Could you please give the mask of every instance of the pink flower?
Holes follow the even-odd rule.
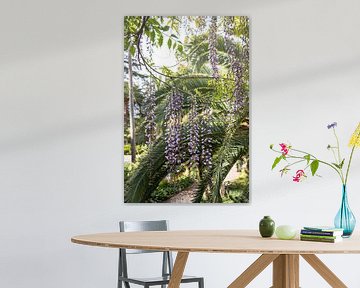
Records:
[[[280,145],[282,154],[285,155],[287,155],[289,151],[289,147],[285,144],[283,143],[278,144]]]
[[[306,177],[304,170],[299,170],[297,171],[295,176],[293,176],[293,181],[296,182],[300,182],[300,180],[301,180],[305,177]]]

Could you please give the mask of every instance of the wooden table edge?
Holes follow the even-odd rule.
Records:
[[[81,235],[70,238],[72,243],[90,246],[107,248],[126,249],[138,249],[142,250],[165,251],[179,252],[200,253],[226,253],[249,254],[287,254],[291,255],[312,254],[325,254],[329,255],[334,254],[360,254],[360,250],[356,251],[338,251],[318,250],[314,251],[310,250],[305,251],[297,250],[273,250],[273,251],[257,249],[216,249],[194,248],[189,249],[180,247],[164,246],[140,245],[123,244],[105,243],[101,243],[96,241],[80,240],[75,237],[81,237]],[[337,245],[332,243],[324,243],[327,245]]]

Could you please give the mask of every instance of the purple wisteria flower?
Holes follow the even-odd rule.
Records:
[[[334,122],[328,125],[327,126],[328,129],[335,128],[337,126],[337,122]]]
[[[192,96],[191,100],[191,104],[189,116],[189,136],[188,149],[190,156],[190,166],[197,166],[199,163],[200,159],[199,140],[200,132],[199,128],[198,109],[197,101],[196,96]]]
[[[145,129],[146,143],[149,147],[152,144],[155,139],[156,133],[155,111],[156,106],[155,97],[155,93],[154,88],[152,83],[150,83],[148,91],[148,96],[145,100],[145,123],[146,121]]]
[[[211,135],[210,116],[210,108],[206,107],[201,118],[200,123],[200,130],[201,140],[200,142],[201,146],[201,150],[200,161],[202,165],[210,169],[212,166],[212,139]]]
[[[243,69],[242,58],[247,57],[244,52],[240,60],[236,54],[235,45],[233,41],[232,36],[234,28],[234,24],[231,16],[224,16],[224,34],[225,46],[230,62],[231,70],[234,76],[235,86],[233,94],[234,98],[233,107],[233,112],[235,112],[242,108],[244,104],[245,93],[242,88],[243,82]]]
[[[182,157],[180,148],[181,136],[181,129],[182,109],[183,97],[180,93],[173,91],[170,97],[166,110],[166,124],[165,135],[166,141],[165,152],[165,156],[167,163],[171,170],[174,170],[177,165],[181,164]]]
[[[209,28],[209,61],[211,65],[213,72],[213,76],[215,79],[219,79],[218,59],[217,51],[216,47],[217,39],[217,19],[216,15],[211,17],[211,22]]]

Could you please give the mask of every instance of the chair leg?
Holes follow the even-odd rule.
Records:
[[[200,288],[204,288],[204,279],[200,279],[198,283],[198,287]]]

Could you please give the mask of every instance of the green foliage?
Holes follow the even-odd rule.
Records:
[[[201,202],[206,192],[207,196],[206,199],[211,202],[217,203],[223,201],[221,194],[221,185],[231,169],[240,159],[244,157],[248,159],[249,135],[249,131],[246,122],[242,123],[243,119],[240,113],[235,119],[235,121],[229,125],[228,121],[219,122],[221,129],[218,137],[214,136],[212,138],[220,142],[215,142],[216,148],[213,156],[214,162],[213,166],[210,171],[205,171],[205,174],[202,178],[198,186],[197,195],[193,202]]]
[[[126,183],[135,169],[137,165],[133,163],[124,163],[124,182]]]
[[[133,172],[129,178],[125,183],[125,202],[132,203],[136,203],[145,202],[156,188],[161,181],[168,173],[167,168],[165,165],[165,156],[164,152],[165,148],[165,143],[161,137],[144,156],[139,162],[136,169]]]
[[[170,181],[165,179],[161,181],[156,190],[152,193],[150,197],[149,202],[159,202],[157,203],[163,202],[167,200],[178,193],[179,192],[189,187],[194,183],[194,179],[192,177],[188,176],[182,176],[177,179],[173,181],[171,179]]]
[[[272,165],[272,169],[271,167],[272,171],[280,162],[283,158],[282,156],[277,156],[279,157],[276,157]]]
[[[315,160],[312,161],[310,165],[310,167],[312,175],[313,176],[315,175],[317,170],[318,170],[319,165],[319,161],[315,159]]]
[[[125,144],[124,147],[124,155],[131,155],[131,145],[129,144]]]
[[[125,193],[125,201],[131,203],[154,201],[163,201],[184,187],[186,181],[182,180],[173,187],[168,180],[170,170],[166,163],[165,154],[165,115],[170,95],[175,88],[183,94],[184,100],[182,110],[182,135],[188,135],[189,113],[191,103],[190,99],[196,95],[199,118],[203,115],[206,106],[211,108],[211,114],[207,122],[211,128],[209,134],[213,142],[212,153],[213,164],[212,168],[198,167],[195,173],[197,186],[195,202],[207,201],[212,202],[248,202],[248,182],[234,187],[229,195],[223,196],[220,192],[223,182],[231,168],[241,159],[249,159],[248,92],[249,88],[248,83],[249,76],[248,69],[248,63],[244,63],[243,88],[245,99],[245,104],[242,110],[238,115],[232,116],[232,98],[235,85],[233,72],[230,68],[230,62],[225,47],[223,37],[219,37],[216,46],[222,78],[217,80],[212,79],[212,70],[209,66],[209,57],[208,32],[204,29],[207,24],[205,17],[186,17],[201,32],[189,33],[185,45],[180,41],[179,32],[182,17],[142,16],[125,17],[125,48],[135,55],[139,48],[138,44],[140,39],[154,47],[166,47],[177,56],[180,64],[176,70],[171,67],[156,67],[149,56],[146,60],[149,64],[148,70],[152,81],[156,83],[156,100],[155,120],[157,129],[155,142],[142,152],[141,147],[137,146],[137,153],[141,153],[141,157],[137,157],[136,165],[131,166],[131,170],[126,178]],[[136,128],[136,143],[144,144],[145,114],[143,107],[146,94],[143,87],[139,87],[142,92],[135,94]],[[234,36],[248,38],[248,22],[245,18],[241,20],[234,17]],[[180,167],[189,167],[188,141],[187,137],[182,137],[180,147],[183,152]],[[240,57],[242,52],[241,40],[237,39],[234,43],[236,55]],[[190,24],[188,28],[190,32],[194,27]],[[248,174],[244,173],[244,179],[248,179]],[[157,73],[150,69],[157,69]]]
[[[142,154],[146,153],[148,149],[146,145],[136,145],[136,150],[137,154],[141,156]],[[131,155],[131,145],[129,144],[125,144],[124,147],[124,155]]]
[[[158,47],[162,47],[164,40],[164,34],[168,39],[167,44],[170,50],[171,48],[175,49],[176,46],[183,46],[177,35],[179,31],[179,25],[180,21],[178,16],[171,16],[167,17],[159,16],[125,16],[124,21],[124,50],[129,50],[133,57],[135,56],[136,50],[139,44],[140,39],[147,38],[153,46]],[[171,45],[174,43],[174,46]]]
[[[225,183],[226,194],[223,200],[223,203],[248,203],[249,201],[249,178],[247,174],[246,173],[242,173],[236,180],[228,183]]]
[[[352,157],[354,150],[354,146],[350,154],[349,160],[347,163],[347,167],[346,171],[347,172],[343,171],[345,162],[345,158],[341,158],[339,139],[337,135],[336,130],[337,123],[335,122],[328,125],[327,124],[327,128],[332,130],[336,141],[336,145],[327,145],[327,149],[332,152],[335,162],[324,161],[324,160],[318,158],[312,154],[302,150],[296,149],[291,146],[281,143],[281,151],[273,149],[273,145],[270,145],[271,150],[281,155],[275,159],[273,165],[272,169],[279,163],[281,159],[279,157],[282,157],[286,162],[286,166],[280,170],[282,176],[290,170],[289,168],[294,165],[304,165],[304,169],[298,169],[295,176],[293,176],[293,181],[298,182],[303,179],[307,177],[306,170],[310,168],[311,174],[313,176],[318,175],[317,173],[320,163],[330,168],[337,173],[343,185],[346,185]]]

